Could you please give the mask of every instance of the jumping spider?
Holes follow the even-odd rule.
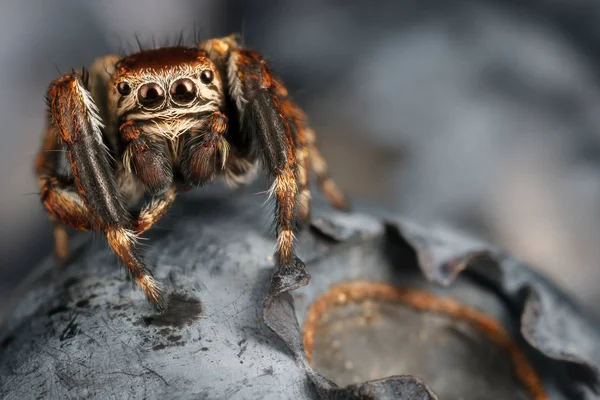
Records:
[[[205,41],[192,48],[181,45],[146,50],[124,57],[109,55],[96,60],[88,71],[73,72],[52,82],[47,93],[49,120],[36,164],[42,202],[55,225],[55,244],[58,257],[65,260],[68,253],[66,228],[101,231],[106,235],[109,244],[136,280],[150,302],[159,308],[164,306],[161,291],[136,248],[136,236],[146,231],[163,216],[175,199],[177,192],[208,183],[222,175],[231,186],[248,183],[252,180],[259,165],[263,166],[274,180],[270,194],[276,201],[275,222],[277,233],[276,261],[280,267],[294,269],[302,266],[294,251],[294,231],[296,216],[306,221],[310,214],[309,167],[315,172],[321,189],[336,208],[345,208],[345,198],[327,173],[327,166],[315,145],[315,135],[301,109],[291,100],[285,87],[259,53],[241,47],[232,36]],[[136,214],[130,210],[147,194],[154,198]],[[61,173],[61,154],[67,155],[67,173]]]

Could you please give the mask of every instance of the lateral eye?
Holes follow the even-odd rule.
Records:
[[[203,70],[200,75],[200,79],[203,84],[209,84],[213,79],[213,72],[210,70]]]
[[[192,80],[186,78],[182,78],[177,80],[171,85],[170,92],[171,97],[175,103],[180,104],[187,104],[192,102],[196,97],[196,86]]]
[[[164,90],[159,84],[155,83],[147,83],[142,85],[138,91],[138,100],[140,104],[144,107],[149,109],[156,108],[164,103],[165,97]]]
[[[131,92],[131,86],[125,81],[123,81],[119,83],[117,89],[119,93],[123,96],[126,96],[130,94]]]

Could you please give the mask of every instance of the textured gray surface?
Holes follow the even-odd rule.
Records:
[[[328,216],[299,234],[299,253],[312,277],[310,285],[263,301],[269,290],[274,242],[267,232],[270,214],[254,189],[231,193],[214,188],[183,196],[159,228],[151,232],[144,251],[157,276],[169,293],[169,308],[163,315],[155,315],[102,241],[87,240],[77,247],[69,264],[61,268],[49,259],[31,280],[31,287],[18,298],[0,330],[0,397],[4,399],[43,398],[230,398],[347,398],[351,396],[366,398],[433,399],[438,398],[425,382],[406,375],[341,388],[312,370],[306,361],[300,333],[308,306],[333,283],[355,279],[387,282],[422,288],[457,299],[497,317],[512,334],[524,333],[523,347],[542,376],[547,391],[555,398],[595,398],[599,388],[600,338],[597,328],[566,297],[524,265],[496,249],[449,231],[423,227],[390,217],[385,224],[373,208],[365,214],[332,213],[327,207],[317,207],[315,214]],[[444,285],[435,285],[424,279],[421,270],[431,279]]]
[[[245,218],[231,218],[232,206],[224,196],[217,199],[208,197],[187,205],[186,214],[194,217],[176,219],[168,234],[154,240],[147,250],[147,260],[155,267],[155,275],[172,293],[167,316],[155,315],[137,290],[125,278],[125,274],[101,241],[78,251],[83,252],[52,281],[51,264],[37,287],[27,294],[3,325],[2,341],[8,334],[15,339],[4,352],[0,376],[4,379],[0,396],[10,399],[27,398],[32,394],[54,398],[84,398],[94,396],[101,398],[254,398],[261,396],[274,399],[306,393],[308,389],[302,370],[297,369],[279,341],[260,321],[260,304],[268,285],[272,262],[267,261],[273,250],[273,241],[261,235],[263,224],[252,217],[256,212],[249,213]],[[26,355],[30,362],[24,362],[20,355]]]

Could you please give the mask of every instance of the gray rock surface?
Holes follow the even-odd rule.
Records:
[[[233,193],[215,187],[182,196],[164,221],[148,235],[143,247],[149,264],[168,292],[169,306],[164,314],[155,314],[102,240],[83,238],[66,266],[60,266],[49,258],[29,281],[29,286],[13,303],[13,308],[0,329],[0,398],[9,400],[30,398],[263,399],[359,398],[378,399],[445,399],[446,388],[406,374],[340,387],[311,368],[305,356],[301,333],[309,305],[334,283],[359,279],[421,288],[477,308],[496,318],[519,342],[540,375],[551,398],[596,398],[599,391],[600,337],[597,326],[550,283],[513,258],[495,248],[452,231],[433,227],[422,227],[397,218],[373,207],[347,214],[330,211],[327,206],[316,204],[314,224],[300,231],[298,253],[312,277],[310,285],[274,296],[270,290],[274,241],[267,231],[271,215],[256,187]],[[462,393],[470,398],[489,398],[490,392]],[[465,384],[470,379],[471,373],[460,378]],[[461,371],[459,362],[451,368]]]

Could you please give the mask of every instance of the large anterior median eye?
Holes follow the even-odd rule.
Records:
[[[144,108],[153,109],[158,107],[164,103],[165,97],[164,91],[160,85],[156,83],[147,83],[142,85],[138,91],[138,101]]]
[[[193,81],[187,78],[183,78],[174,82],[171,86],[170,91],[171,97],[175,103],[180,104],[189,104],[195,99],[196,95],[196,87]]]

